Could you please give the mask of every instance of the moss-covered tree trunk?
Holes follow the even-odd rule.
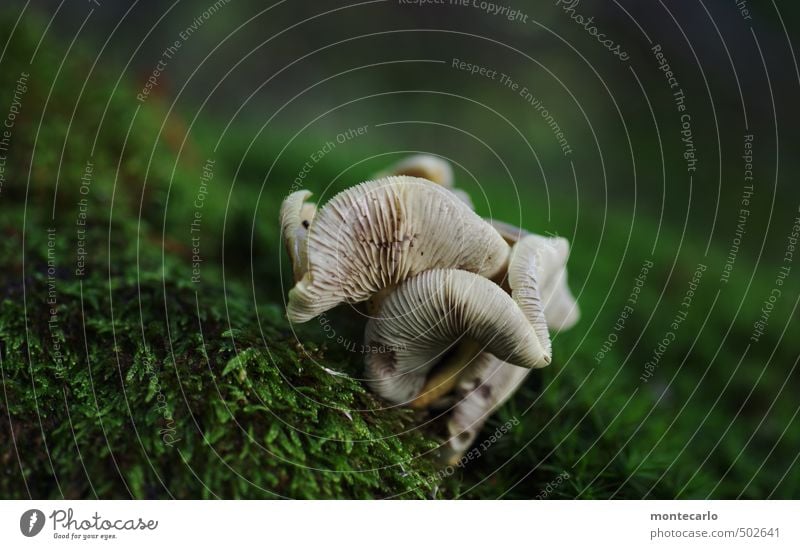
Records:
[[[227,204],[221,190],[206,190],[209,155],[190,137],[183,145],[182,122],[155,99],[142,106],[134,97],[133,84],[97,70],[90,75],[89,55],[74,52],[59,70],[62,47],[47,40],[27,67],[42,28],[23,23],[11,38],[0,88],[0,105],[16,104],[17,113],[4,166],[0,252],[0,369],[4,389],[0,427],[0,494],[4,497],[294,497],[427,497],[434,493],[435,444],[414,427],[410,411],[384,408],[356,379],[360,362],[344,350],[327,350],[289,329],[281,306],[267,300],[281,294],[276,256],[256,257],[256,291],[249,285],[249,268],[222,277],[223,229],[229,231],[228,255],[234,259],[250,256],[249,235],[257,186],[236,203]],[[254,238],[257,249],[277,250],[277,222],[265,221]],[[217,181],[227,176],[222,160],[211,160]],[[74,84],[88,77],[82,92]],[[22,92],[15,82],[25,74]]]

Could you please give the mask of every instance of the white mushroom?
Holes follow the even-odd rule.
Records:
[[[426,154],[418,154],[404,158],[380,174],[381,176],[402,175],[417,177],[425,179],[446,188],[460,200],[474,210],[474,206],[468,194],[464,191],[454,187],[454,176],[452,167],[449,162],[439,157]]]
[[[566,239],[557,237],[545,237],[530,234],[521,239],[513,248],[509,266],[508,281],[517,302],[528,317],[539,318],[543,312],[548,326],[554,331],[568,329],[576,323],[580,316],[579,309],[567,285],[565,264],[570,251]],[[472,444],[487,418],[509,398],[520,386],[530,370],[510,364],[485,352],[473,360],[469,368],[459,377],[454,396],[456,403],[447,423],[449,439],[443,450],[448,461],[457,461],[466,449]]]
[[[543,312],[548,327],[554,331],[567,330],[576,324],[580,317],[580,310],[568,286],[566,265],[569,255],[569,243],[564,237],[546,237],[529,233],[513,246],[509,263],[508,280],[513,292],[515,286],[524,292],[527,280],[538,278],[538,284],[534,283],[530,285],[535,287],[543,305]]]
[[[439,157],[426,154],[417,154],[405,158],[390,167],[386,170],[385,175],[406,175],[426,179],[449,189],[453,188],[454,182],[454,177],[452,168],[450,163]]]
[[[453,396],[449,399],[449,403],[455,402],[452,412],[447,420],[447,428],[448,440],[442,449],[445,461],[455,463],[473,443],[489,416],[507,401],[510,396],[514,394],[531,370],[502,361],[492,354],[483,352],[472,363],[469,369],[459,378]]]
[[[288,254],[291,260],[293,273],[295,282],[299,281],[307,270],[308,265],[307,252],[307,240],[309,228],[316,212],[316,205],[305,200],[313,194],[309,191],[301,190],[290,194],[283,202],[280,213],[282,233]]]
[[[548,273],[543,285],[538,288],[544,307],[544,314],[549,328],[557,331],[571,328],[579,319],[580,312],[567,283],[566,265],[569,255],[569,243],[564,237],[547,237],[534,234],[526,230],[498,220],[487,220],[508,244],[512,245],[512,255],[520,256],[520,260],[516,262],[516,270],[534,268],[533,272]],[[513,273],[510,262],[509,273],[509,281]]]
[[[500,221],[482,219],[474,213],[468,195],[453,187],[453,172],[448,162],[430,155],[414,155],[389,168],[392,176],[363,183],[336,195],[318,213],[315,205],[306,201],[312,193],[300,190],[288,196],[281,207],[281,226],[296,282],[289,294],[287,314],[291,321],[304,322],[340,304],[365,302],[371,316],[365,334],[367,382],[374,391],[387,400],[418,408],[453,406],[447,421],[448,440],[443,453],[454,463],[474,441],[487,418],[517,390],[530,370],[551,363],[550,331],[572,328],[581,314],[567,284],[566,263],[570,251],[566,239],[539,236]]]
[[[355,303],[364,301],[382,290],[429,269],[448,268],[462,269],[490,278],[505,272],[510,248],[492,227],[446,190],[425,180],[407,176],[398,176],[362,183],[335,196],[316,213],[306,240],[307,270],[290,292],[287,313],[292,322],[304,322],[344,302]]]
[[[464,367],[484,350],[502,359],[526,368],[540,368],[550,363],[550,343],[542,317],[527,317],[517,303],[495,283],[474,273],[452,269],[438,269],[425,272],[404,282],[384,302],[379,315],[368,322],[365,333],[365,344],[369,351],[366,360],[368,383],[377,394],[394,403],[406,403],[419,396],[430,371],[442,360],[447,365],[442,370],[451,389]],[[456,358],[448,362],[448,352],[453,352]],[[464,344],[470,345],[466,353],[459,348]],[[531,324],[531,319],[542,326]]]

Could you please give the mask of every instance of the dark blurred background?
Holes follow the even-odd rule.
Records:
[[[792,200],[773,199],[791,191],[790,176],[796,132],[797,69],[789,42],[798,8],[791,3],[780,5],[782,18],[769,2],[746,2],[747,16],[732,2],[644,2],[582,1],[565,11],[572,3],[450,3],[437,4],[388,1],[352,2],[219,2],[214,13],[184,40],[181,36],[213,3],[162,2],[88,3],[33,1],[28,9],[47,18],[66,41],[78,33],[78,46],[100,54],[102,62],[124,68],[144,83],[168,46],[178,39],[181,45],[152,90],[186,119],[215,120],[221,141],[240,140],[253,147],[240,159],[247,168],[256,163],[266,176],[273,159],[281,172],[286,158],[304,157],[303,147],[326,141],[347,128],[369,125],[369,137],[338,150],[334,160],[382,165],[393,158],[365,159],[364,150],[383,155],[412,148],[443,155],[462,165],[461,184],[474,192],[491,173],[492,183],[533,192],[524,214],[549,221],[546,196],[557,195],[567,226],[549,227],[571,235],[580,220],[579,207],[607,209],[615,223],[631,224],[636,214],[685,229],[704,252],[709,238],[724,248],[729,244],[741,194],[743,134],[754,134],[757,188],[743,249],[754,258],[762,248],[778,254],[783,247],[782,238],[758,238],[770,232],[769,218],[795,211]],[[697,161],[690,183],[683,154],[680,117],[650,46],[659,43],[686,97]],[[572,153],[565,156],[540,112],[500,81],[501,72],[531,91],[562,129]],[[630,55],[629,61],[620,61],[569,16],[593,17],[595,25]],[[451,67],[454,58],[497,72],[494,80]],[[502,5],[521,12],[515,21],[486,10]],[[264,163],[263,148],[277,143],[286,151]],[[580,236],[599,239],[602,225],[590,227]],[[780,153],[781,172],[777,173],[775,157]]]

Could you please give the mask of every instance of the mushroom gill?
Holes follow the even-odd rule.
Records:
[[[431,370],[452,351],[459,354],[455,346],[468,342],[478,345],[474,352],[467,352],[475,358],[485,351],[514,364],[528,368],[540,368],[550,363],[550,346],[547,331],[532,325],[512,298],[497,285],[480,275],[455,269],[437,269],[427,271],[404,282],[385,300],[378,316],[367,323],[364,342],[371,351],[366,358],[367,383],[377,394],[394,403],[407,403],[419,395]],[[468,366],[471,356],[450,362],[458,370]],[[461,371],[452,371],[451,388]]]

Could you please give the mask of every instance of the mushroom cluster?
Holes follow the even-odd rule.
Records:
[[[445,411],[447,440],[443,446],[446,461],[457,461],[473,442],[488,417],[518,388],[529,371],[551,363],[550,331],[566,330],[577,322],[580,312],[567,284],[566,265],[570,247],[564,238],[540,236],[495,220],[485,220],[475,213],[468,195],[455,187],[450,164],[434,156],[416,155],[399,162],[376,178],[339,193],[319,209],[308,200],[312,193],[302,189],[286,197],[281,208],[281,227],[296,283],[289,293],[287,316],[291,322],[305,322],[343,303],[364,304],[368,319],[365,331],[366,382],[377,395],[396,405]]]

